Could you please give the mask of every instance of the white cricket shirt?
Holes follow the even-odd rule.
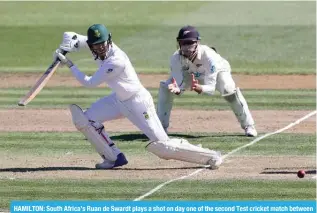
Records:
[[[99,64],[99,68],[92,76],[88,76],[79,70],[76,65],[72,66],[71,69],[72,73],[81,84],[87,87],[96,87],[102,83],[106,83],[113,91],[117,95],[118,99],[122,101],[127,100],[143,88],[144,88],[139,79],[134,68],[125,52],[124,52],[112,42],[112,46],[108,52],[108,58],[104,60],[98,60]],[[86,46],[84,45],[80,45],[81,47]]]
[[[182,92],[183,91],[190,88],[191,84],[191,74],[195,74],[195,77],[202,86],[202,92],[210,95],[214,94],[215,89],[217,80],[217,74],[222,71],[227,71],[231,72],[230,65],[227,60],[222,57],[219,54],[209,47],[205,45],[198,45],[198,53],[196,59],[192,62],[186,58],[179,54],[178,49],[172,56],[170,62],[170,67],[171,71],[169,81],[174,77]]]

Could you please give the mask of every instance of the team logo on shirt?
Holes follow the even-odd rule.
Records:
[[[149,118],[149,116],[147,112],[143,112],[144,117],[147,121]]]
[[[199,78],[201,75],[201,73],[197,72],[192,73],[194,74],[195,78]]]
[[[211,67],[211,73],[214,73],[215,71],[215,66],[213,64]]]
[[[114,70],[110,68],[109,68],[107,71],[107,73],[110,73]]]

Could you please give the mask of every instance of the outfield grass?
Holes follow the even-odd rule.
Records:
[[[22,74],[32,72],[42,73],[52,61],[52,53],[58,47],[64,31],[75,31],[83,35],[91,24],[104,23],[112,33],[114,42],[127,52],[138,73],[167,73],[169,68],[169,58],[176,48],[175,38],[180,27],[187,24],[196,25],[201,34],[203,43],[217,48],[218,52],[231,62],[233,73],[258,74],[315,74],[316,68],[316,2],[206,2],[196,2],[191,2],[0,2],[0,22],[1,32],[0,73],[18,72]],[[130,178],[120,180],[102,179],[104,175],[119,171],[98,171],[98,179],[85,179],[87,170],[70,172],[66,179],[53,180],[49,175],[57,169],[40,166],[67,164],[62,159],[68,159],[77,165],[77,159],[88,161],[100,157],[80,132],[0,132],[0,156],[4,157],[0,170],[0,210],[8,210],[10,200],[134,200],[166,180],[151,180],[146,178],[138,180]],[[146,199],[155,200],[316,200],[316,181],[309,178],[295,180],[247,180],[241,179],[221,180],[183,180],[164,187]],[[316,158],[316,134],[297,134],[283,133],[264,138],[259,142],[236,153],[237,158],[279,156]],[[307,89],[279,90],[263,90],[247,89],[242,91],[252,110],[316,110],[316,91]],[[67,108],[68,104],[75,103],[84,108],[96,100],[110,93],[110,89],[100,88],[93,89],[62,87],[45,88],[25,109]],[[201,144],[205,147],[218,150],[225,154],[254,140],[246,137],[241,133],[220,134],[208,133],[172,133],[170,137],[182,137],[194,144]],[[144,150],[148,139],[138,132],[110,133],[111,137],[122,151],[131,159],[149,159],[150,166],[154,155]],[[175,108],[214,110],[230,110],[228,105],[218,93],[214,96],[198,95],[192,92],[175,99]],[[30,88],[0,89],[0,109],[17,109],[17,102]],[[88,50],[68,55],[87,74],[93,73],[96,69],[95,63],[91,61],[91,55]],[[154,100],[157,101],[158,88],[149,88]],[[35,179],[23,178],[22,172],[27,175],[44,175]],[[63,68],[57,72],[69,74],[69,69]],[[176,178],[174,172],[164,179]],[[14,166],[23,168],[12,173]],[[74,178],[73,174],[82,176]],[[24,165],[16,165],[19,161]]]
[[[0,194],[6,194],[0,198],[0,209],[8,209],[10,200],[117,200],[132,200],[142,195],[162,183],[162,181],[146,179],[140,180],[82,180],[62,179],[58,180],[48,179],[31,180],[19,178],[15,179],[0,179]],[[147,200],[311,200],[315,199],[316,189],[316,181],[305,179],[307,181],[288,180],[185,180],[168,185],[145,199]],[[8,133],[2,132],[0,135],[2,139],[0,150],[0,155],[25,156],[31,158],[39,155],[47,157],[63,155],[71,150],[76,156],[85,153],[96,154],[80,133]],[[256,144],[236,154],[269,156],[273,155],[316,156],[315,143],[316,136],[312,134],[280,134],[264,139]],[[220,150],[226,153],[249,142],[251,139],[244,137],[221,134],[215,134],[199,133],[201,134],[183,135],[181,136],[188,139],[194,144],[201,143],[203,146]],[[112,133],[112,139],[116,141],[119,148],[125,152],[128,157],[149,155],[144,148],[146,139],[143,135],[133,133]],[[174,134],[175,137],[182,134]],[[1,175],[7,174],[2,171]]]
[[[288,181],[283,180],[283,181],[244,180],[226,181],[222,180],[212,181],[208,180],[204,181],[189,181],[185,180],[185,181],[175,183],[167,186],[162,190],[161,190],[146,199],[160,199],[164,198],[176,200],[297,200],[311,200],[315,199],[316,187],[316,183],[313,181],[308,182]]]
[[[62,133],[46,132],[40,133],[16,132],[12,133],[0,132],[0,136],[2,139],[0,146],[0,153],[20,153],[43,156],[58,155],[63,155],[70,152],[81,154],[91,154],[95,153],[89,142],[85,140],[84,136],[80,132]],[[258,143],[242,150],[237,154],[246,155],[269,155],[296,155],[301,156],[310,155],[312,156],[316,154],[315,146],[316,134],[280,134],[263,139]],[[182,137],[194,144],[201,144],[205,147],[221,151],[224,154],[229,152],[253,140],[253,138],[242,137],[241,133],[233,134],[190,133],[192,134],[172,133],[170,137]],[[144,148],[148,140],[144,135],[134,132],[129,133],[110,133],[111,138],[116,142],[119,148],[129,155],[148,155],[148,153]]]
[[[270,109],[283,110],[312,110],[316,108],[316,91],[308,89],[292,90],[262,90],[246,89],[242,91],[251,109],[256,110],[266,110]],[[86,109],[91,103],[96,101],[100,98],[111,93],[110,89],[102,88],[89,89],[85,88],[53,87],[55,88],[44,88],[41,92],[26,108],[65,108],[70,104],[75,103]],[[194,109],[217,110],[230,110],[229,106],[226,101],[222,98],[218,92],[213,96],[203,95],[198,95],[193,92],[187,92],[182,95],[174,99],[174,107],[177,108]],[[16,88],[12,89],[0,89],[0,108],[17,108],[17,104],[19,100],[30,88]],[[154,88],[149,89],[156,104],[157,101],[158,89]]]
[[[0,180],[0,193],[7,195],[0,198],[0,209],[9,208],[9,202],[12,200],[132,200],[140,196],[161,183],[156,180],[131,181],[132,180],[122,181],[108,180],[104,181],[72,180],[37,180],[36,182],[31,180]],[[236,200],[311,200],[315,199],[316,185],[315,181],[276,181],[248,180],[226,181],[222,180],[212,181],[195,181],[185,180],[180,182],[176,182],[167,186],[144,200]]]
[[[1,28],[0,37],[7,38],[0,40],[0,45],[4,51],[0,55],[0,71],[19,72],[33,72],[32,67],[47,67],[52,62],[52,53],[59,45],[64,31],[74,31],[84,34],[89,25],[96,23],[105,23],[112,33],[114,41],[127,52],[138,72],[146,72],[167,73],[169,65],[169,56],[175,51],[176,45],[175,38],[180,27],[186,24],[195,24],[201,33],[203,43],[217,47],[218,51],[232,63],[233,72],[257,74],[277,73],[282,74],[315,74],[316,21],[315,2],[96,2],[92,3],[88,2],[38,2],[35,7],[33,2],[0,2],[0,9],[1,17],[0,24]],[[91,69],[95,66],[83,60],[91,57],[88,51],[84,53],[72,54],[71,58],[85,67]],[[43,73],[43,68],[35,70]],[[67,19],[60,15],[67,14]],[[269,9],[264,12],[263,8]]]
[[[161,183],[163,181],[146,179],[140,180],[78,180],[64,179],[56,180],[48,179],[30,180],[17,178],[11,180],[4,178],[0,180],[0,193],[7,195],[0,198],[0,209],[8,209],[10,200],[54,200],[58,199],[67,200],[85,200],[89,199],[96,200],[132,200],[142,195]],[[316,184],[314,180],[308,181],[278,180],[237,180],[186,180],[168,185],[145,199],[150,200],[265,200],[310,200],[315,199],[316,189]],[[70,152],[74,155],[82,156],[86,154],[96,155],[95,151],[79,132],[58,133],[50,132],[1,132],[2,143],[0,145],[0,156],[21,156],[27,159],[39,156],[46,158],[55,157],[59,158]],[[279,134],[264,139],[252,146],[240,151],[236,155],[276,156],[280,155],[301,156],[316,156],[315,144],[316,134]],[[253,139],[243,137],[239,134],[220,134],[200,133],[187,135],[180,133],[175,133],[170,136],[187,138],[193,144],[201,144],[205,147],[219,150],[224,154],[249,142]],[[147,140],[145,136],[134,132],[129,133],[111,133],[111,138],[116,142],[118,147],[129,157],[135,156],[147,158],[150,153],[146,152],[144,148]],[[1,172],[1,176],[6,177],[5,169]],[[14,174],[18,177],[19,172]]]
[[[11,200],[131,200],[137,197],[155,187],[158,181],[131,181],[129,180],[125,181],[105,180],[101,181],[83,180],[39,180],[35,181],[31,180],[0,180],[0,194],[5,194],[6,196],[1,196],[0,201],[0,209],[9,208],[9,204]]]

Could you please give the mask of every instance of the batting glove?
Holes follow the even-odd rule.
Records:
[[[61,44],[60,45],[60,49],[61,49],[68,52],[75,52],[79,50],[79,42],[77,34],[73,32],[64,32],[63,36],[63,40]]]
[[[67,65],[69,68],[73,66],[74,65],[70,59],[69,59],[64,55],[62,53],[63,50],[59,49],[58,48],[55,52],[55,54],[56,58],[60,60],[63,65]]]

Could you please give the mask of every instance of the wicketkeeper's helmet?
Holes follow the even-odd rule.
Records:
[[[195,27],[187,25],[187,26],[182,27],[179,31],[178,35],[176,39],[178,40],[176,41],[185,40],[194,40],[192,41],[196,40],[197,41],[201,39],[199,33],[196,29]]]

